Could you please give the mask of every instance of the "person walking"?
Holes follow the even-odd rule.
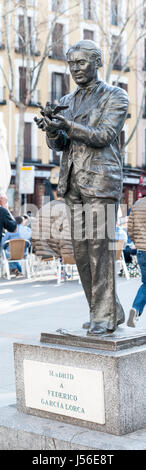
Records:
[[[130,310],[128,319],[127,324],[128,327],[136,327],[136,320],[140,317],[143,312],[144,308],[146,304],[146,197],[144,197],[137,201],[132,208],[129,216],[128,223],[128,233],[135,246],[137,249],[137,258],[141,273],[142,284],[139,289],[133,302],[132,307]]]

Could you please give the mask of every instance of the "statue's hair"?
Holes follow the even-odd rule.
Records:
[[[70,52],[77,50],[84,50],[91,53],[91,58],[92,56],[95,60],[96,58],[100,59],[99,67],[102,67],[102,54],[101,50],[97,47],[95,42],[91,40],[81,40],[72,45],[69,49],[66,55],[68,60],[68,56]]]

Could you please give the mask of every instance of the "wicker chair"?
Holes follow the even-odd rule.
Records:
[[[31,247],[31,243],[27,240],[21,239],[13,239],[11,240],[6,241],[3,248],[4,248],[9,245],[10,255],[11,256],[7,259],[5,252],[5,249],[3,249],[4,267],[6,272],[7,278],[9,281],[11,279],[9,266],[12,261],[12,263],[17,262],[23,262],[25,265],[26,275],[29,280],[31,276],[30,273],[30,256],[27,248],[27,254],[25,254],[25,246],[27,241],[28,246]]]
[[[63,269],[64,275],[64,281],[67,277],[67,270],[71,268],[71,277],[73,280],[73,271],[75,270],[76,266],[75,260],[73,252],[73,248],[68,227],[68,222],[66,213],[65,209],[65,205],[64,201],[55,201],[50,202],[50,206],[43,207],[43,211],[39,214],[38,218],[34,219],[32,227],[32,247],[33,253],[43,261],[51,260],[54,259],[56,263],[57,277],[57,284],[61,284],[61,274]],[[58,238],[55,238],[56,232],[51,229],[57,223],[58,234],[57,232]],[[62,229],[66,235],[66,239],[62,234]]]

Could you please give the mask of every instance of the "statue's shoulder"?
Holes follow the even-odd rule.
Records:
[[[59,104],[64,105],[65,105],[70,102],[70,101],[73,97],[75,93],[75,91],[71,93],[69,93],[63,96],[60,100]]]
[[[120,96],[128,99],[128,95],[126,90],[117,85],[109,85],[109,88],[112,93],[119,96],[120,98]]]
[[[125,95],[129,96],[128,95],[125,89],[124,89],[117,85],[112,85],[108,83],[105,81],[100,81],[100,85],[104,90],[104,92],[106,92],[110,94],[112,93],[115,94],[121,94]]]

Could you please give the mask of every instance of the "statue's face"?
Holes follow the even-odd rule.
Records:
[[[73,51],[73,50],[69,52],[68,59],[71,74],[73,78],[73,79],[77,85],[85,85],[89,83],[95,78],[96,78],[96,72],[97,68],[95,59],[92,59],[91,53],[84,50]]]

